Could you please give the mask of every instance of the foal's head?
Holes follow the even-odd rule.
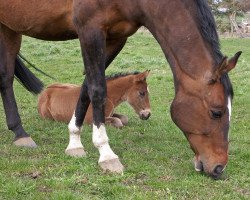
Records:
[[[146,79],[149,73],[149,71],[145,71],[145,72],[133,75],[132,76],[132,85],[129,89],[127,93],[127,99],[128,103],[132,106],[135,111],[139,116],[141,119],[146,120],[150,117],[151,113],[150,107],[149,96],[148,88],[147,84]]]
[[[172,118],[179,128],[183,131],[189,142],[191,147],[195,154],[194,164],[197,171],[204,171],[214,178],[218,178],[222,173],[228,161],[228,135],[231,106],[231,101],[233,94],[232,88],[227,73],[234,68],[241,53],[242,52],[237,52],[234,57],[229,60],[225,57],[217,67],[215,67],[213,71],[206,74],[198,80],[193,80],[183,75],[186,83],[181,85],[172,104],[171,110]]]

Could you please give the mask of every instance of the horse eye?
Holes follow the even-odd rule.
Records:
[[[213,79],[209,80],[209,83],[207,84],[211,85],[216,83],[217,81]]]
[[[141,92],[140,90],[139,95],[143,97],[143,95],[144,97],[146,93],[145,92]]]
[[[222,111],[216,110],[210,110],[211,116],[213,119],[217,119],[221,118],[223,114]]]

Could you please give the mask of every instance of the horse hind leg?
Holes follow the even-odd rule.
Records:
[[[69,132],[69,143],[65,151],[66,154],[73,157],[82,157],[86,156],[86,153],[83,146],[81,142],[81,136],[80,138],[81,128],[78,126],[76,126],[76,122],[75,111],[73,115],[73,116],[68,126]]]
[[[12,31],[3,25],[0,24],[0,91],[6,116],[7,125],[9,130],[11,130],[15,133],[15,137],[14,144],[18,146],[32,147],[36,147],[35,143],[32,139],[25,131],[22,126],[20,117],[18,111],[14,94],[13,87],[13,83],[15,67],[15,60],[20,48],[21,40],[21,35],[18,34]]]
[[[77,104],[76,109],[68,125],[69,135],[69,143],[65,151],[66,154],[73,157],[81,157],[86,156],[86,153],[82,144],[81,141],[80,132],[81,134],[81,127],[83,123],[84,118],[86,114],[90,101],[90,100],[86,91],[87,91],[87,85],[85,80],[81,88],[80,97]],[[78,122],[76,117],[76,116],[78,116]]]

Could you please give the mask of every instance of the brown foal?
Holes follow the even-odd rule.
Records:
[[[107,95],[105,107],[105,123],[111,125],[115,127],[120,128],[128,124],[128,120],[127,116],[115,113],[114,114],[114,109],[120,104],[126,100],[129,104],[139,116],[142,120],[146,120],[151,116],[149,97],[148,88],[147,84],[146,79],[150,71],[146,71],[142,73],[125,74],[121,74],[117,76],[113,76],[106,79],[107,89]],[[65,123],[69,123],[71,119],[75,109],[80,93],[81,86],[70,84],[52,84],[42,91],[38,98],[38,111],[42,118],[65,122]],[[92,124],[93,122],[92,105],[90,104],[85,117],[84,122],[88,124]]]

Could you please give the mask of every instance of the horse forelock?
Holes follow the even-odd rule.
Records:
[[[209,6],[206,0],[198,0],[200,1],[195,0],[194,2],[196,3],[197,7],[197,24],[199,28],[201,34],[203,38],[211,48],[211,54],[215,62],[214,64],[215,66],[213,67],[219,67],[219,64],[223,58],[223,54],[221,53],[219,40],[218,33],[217,33],[215,20],[210,7]],[[233,92],[233,88],[231,82],[227,73],[224,73],[221,78],[221,82],[223,85],[225,90],[225,94],[226,96],[231,98],[232,99],[234,94]]]

